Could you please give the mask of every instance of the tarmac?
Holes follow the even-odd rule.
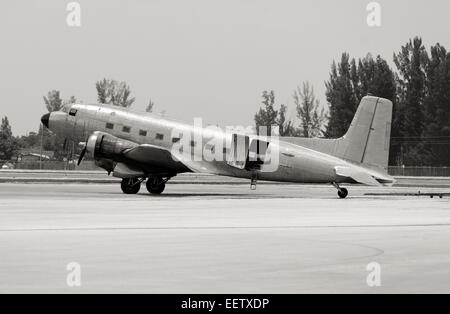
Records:
[[[104,170],[98,171],[83,171],[35,170],[18,170],[0,170],[0,183],[46,183],[65,184],[69,183],[92,184],[120,183],[120,179],[112,176],[108,176]],[[246,179],[219,176],[207,174],[189,173],[181,174],[169,180],[171,184],[207,184],[221,185],[225,184],[242,185],[248,185],[249,181]],[[396,187],[425,187],[450,188],[450,177],[417,177],[399,176],[394,178],[397,180]],[[267,182],[260,181],[259,184],[266,184],[275,185],[280,184],[284,185],[287,183]]]
[[[168,185],[164,196],[149,196],[143,186],[139,195],[123,195],[118,184],[0,183],[0,293],[310,293],[431,293],[450,292],[450,198],[446,195],[441,199],[415,195],[419,193],[450,193],[450,189],[441,184],[384,188],[349,186],[349,199],[339,200],[333,186],[261,184],[255,192],[242,184],[191,184],[180,182]],[[81,287],[67,286],[67,265],[74,262],[81,266]],[[373,262],[380,264],[380,286],[370,287],[366,281],[371,272],[366,269]]]

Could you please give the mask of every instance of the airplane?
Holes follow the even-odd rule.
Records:
[[[321,184],[331,184],[337,189],[339,198],[343,199],[348,196],[348,190],[341,185],[348,184],[361,184],[371,186],[392,186],[396,181],[387,173],[392,115],[392,102],[386,99],[372,96],[367,96],[362,99],[347,133],[342,138],[332,139],[267,136],[242,132],[226,131],[219,128],[212,129],[183,123],[154,114],[137,112],[121,107],[104,104],[67,104],[59,111],[48,113],[42,116],[41,121],[46,128],[60,136],[80,144],[83,148],[78,161],[78,166],[87,155],[94,159],[96,164],[114,176],[122,179],[121,188],[124,194],[137,194],[145,180],[148,192],[157,195],[163,193],[167,182],[178,174],[190,172],[211,174],[249,179],[251,188],[256,190],[257,180],[296,183]],[[204,158],[207,152],[221,158]]]

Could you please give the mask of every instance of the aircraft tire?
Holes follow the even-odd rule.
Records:
[[[124,194],[138,194],[140,190],[141,186],[142,185],[138,182],[135,181],[138,179],[129,178],[131,179],[123,179],[121,184],[121,188]]]
[[[342,188],[338,191],[338,195],[341,199],[345,199],[348,195],[348,190],[346,188]]]
[[[150,194],[153,194],[158,195],[163,193],[165,189],[165,183],[156,184],[155,185],[153,180],[148,180],[146,184],[147,189]]]

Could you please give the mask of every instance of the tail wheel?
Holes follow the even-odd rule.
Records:
[[[341,199],[345,199],[348,195],[348,190],[345,188],[341,188],[338,183],[334,182],[331,182],[331,183],[338,191],[338,195]]]
[[[338,195],[341,199],[345,199],[348,195],[348,190],[345,188],[340,188],[340,190],[338,190]]]
[[[164,189],[165,191],[166,181],[159,177],[154,177],[156,178],[149,178],[146,184],[147,189],[149,193],[158,195],[163,193]]]
[[[124,194],[137,194],[140,190],[141,186],[141,182],[139,179],[135,178],[129,178],[127,179],[123,179],[121,184],[121,188]]]

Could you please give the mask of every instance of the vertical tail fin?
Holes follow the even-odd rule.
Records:
[[[393,105],[391,101],[382,98],[367,96],[362,99],[349,129],[345,136],[339,140],[339,144],[337,156],[370,167],[387,169],[388,165],[391,127]]]

